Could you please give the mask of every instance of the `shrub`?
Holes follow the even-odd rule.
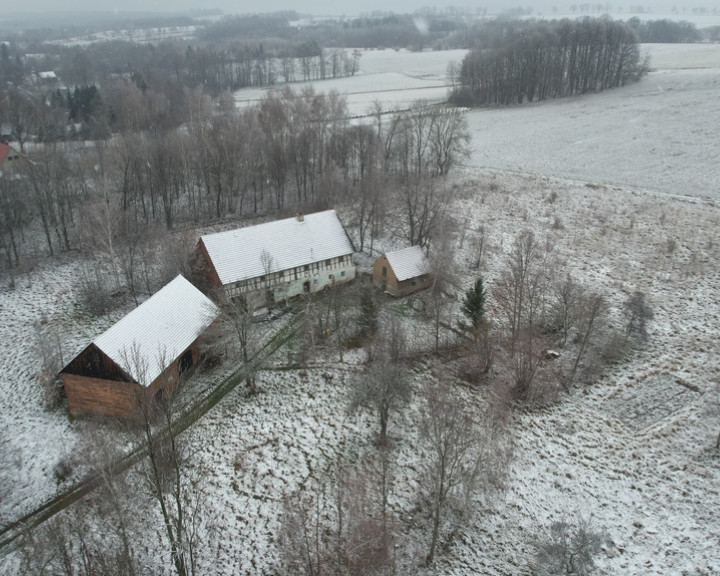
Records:
[[[536,543],[536,575],[541,576],[590,576],[595,570],[595,558],[599,552],[605,539],[602,535],[594,531],[588,520],[580,518],[575,523],[563,522],[556,522],[551,525],[549,532],[544,539]]]

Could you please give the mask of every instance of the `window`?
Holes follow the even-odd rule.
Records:
[[[341,277],[344,277],[345,275],[345,271],[341,271]]]
[[[384,266],[383,265],[382,271],[382,275],[383,277],[387,277],[387,268]]]

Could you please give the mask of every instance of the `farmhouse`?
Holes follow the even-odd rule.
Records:
[[[149,299],[93,341],[60,372],[71,414],[92,413],[131,419],[140,417],[157,402],[172,395],[181,376],[199,360],[198,339],[219,314],[217,307],[182,276],[178,276]]]
[[[373,280],[376,285],[395,296],[403,296],[428,287],[431,282],[431,269],[428,261],[421,247],[417,246],[412,246],[398,251],[384,253],[373,263]]]
[[[281,302],[303,293],[316,292],[355,279],[355,267],[352,256],[354,248],[334,209],[224,232],[202,236],[199,242],[199,248],[206,260],[212,281],[230,298],[244,297],[250,309]]]

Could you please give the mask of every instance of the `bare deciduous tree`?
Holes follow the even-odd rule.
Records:
[[[552,284],[553,306],[552,304],[551,328],[559,333],[560,337],[560,346],[565,345],[569,333],[576,325],[581,311],[580,306],[582,298],[582,287],[574,280],[569,273],[562,280],[556,281]]]
[[[625,302],[623,306],[623,310],[626,322],[625,327],[625,343],[632,338],[636,343],[641,344],[647,340],[647,323],[654,318],[654,313],[647,301],[645,295],[642,291],[635,291]]]
[[[367,407],[378,413],[380,428],[378,444],[384,446],[387,442],[387,427],[391,413],[400,410],[410,400],[411,390],[408,374],[408,369],[403,360],[405,354],[404,347],[405,338],[399,321],[392,319],[388,330],[379,337],[371,346],[373,350],[367,371],[357,376],[350,404],[350,410],[354,411],[361,407]]]
[[[158,536],[168,544],[172,564],[178,576],[196,576],[198,567],[197,556],[199,547],[197,528],[202,522],[199,498],[200,494],[197,485],[191,491],[186,476],[189,469],[187,452],[183,447],[174,425],[175,409],[175,395],[171,393],[173,385],[171,372],[160,377],[168,379],[155,395],[151,395],[142,390],[138,395],[137,413],[138,419],[137,440],[147,452],[147,466],[145,476],[151,496],[158,506],[162,520],[162,526],[158,528]],[[133,346],[124,353],[124,365],[143,384],[149,369],[148,362],[155,361],[161,366],[168,365],[165,351],[159,349],[155,359],[151,360],[143,356],[137,346]]]
[[[576,374],[580,363],[583,357],[591,343],[595,334],[599,331],[602,320],[607,311],[607,305],[605,299],[600,295],[591,293],[584,296],[581,301],[581,307],[582,313],[579,320],[578,335],[579,348],[571,372],[569,380],[572,382]]]
[[[429,502],[430,534],[426,564],[431,564],[434,560],[445,522],[453,515],[453,532],[471,512],[473,500],[482,485],[483,490],[489,489],[491,482],[496,486],[502,482],[502,471],[509,460],[509,452],[494,441],[502,436],[483,431],[477,420],[478,415],[472,413],[466,403],[453,393],[448,381],[428,385],[425,391],[426,407],[420,429],[421,439],[427,452],[423,487]]]
[[[440,350],[440,330],[446,318],[448,312],[455,300],[455,294],[459,285],[454,257],[454,249],[451,235],[452,221],[448,218],[444,218],[440,227],[436,230],[432,247],[428,257],[432,278],[430,286],[425,293],[426,309],[430,314],[433,320],[434,342],[436,351]]]
[[[595,558],[600,551],[605,539],[602,535],[594,530],[589,520],[579,517],[576,522],[559,521],[552,524],[545,539],[538,541],[535,545],[537,551],[536,560],[538,576],[589,576],[595,572]]]
[[[541,303],[546,279],[541,249],[532,232],[526,229],[515,240],[505,268],[496,284],[493,295],[507,321],[511,337],[515,336],[523,327],[531,327],[535,325],[537,311]]]
[[[285,498],[279,539],[281,562],[284,573],[313,576],[332,574],[353,576],[390,575],[393,571],[393,558],[390,553],[393,537],[379,506],[387,503],[378,498],[376,481],[381,483],[381,491],[389,480],[389,472],[387,464],[378,478],[377,471],[362,462],[350,467],[338,466],[308,483],[303,490]]]

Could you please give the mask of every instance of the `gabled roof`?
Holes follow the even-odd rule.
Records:
[[[141,385],[148,386],[185,350],[190,346],[218,315],[219,311],[213,302],[205,296],[180,274],[171,282],[93,341],[96,346]]]
[[[329,210],[299,217],[295,217],[219,233],[202,236],[201,238],[222,285],[226,285],[260,276],[322,261],[336,257],[352,254],[354,249],[335,211]]]
[[[429,273],[431,270],[430,265],[421,247],[417,246],[412,246],[407,248],[393,252],[385,253],[385,255],[396,276],[398,281],[402,281],[417,277]]]

